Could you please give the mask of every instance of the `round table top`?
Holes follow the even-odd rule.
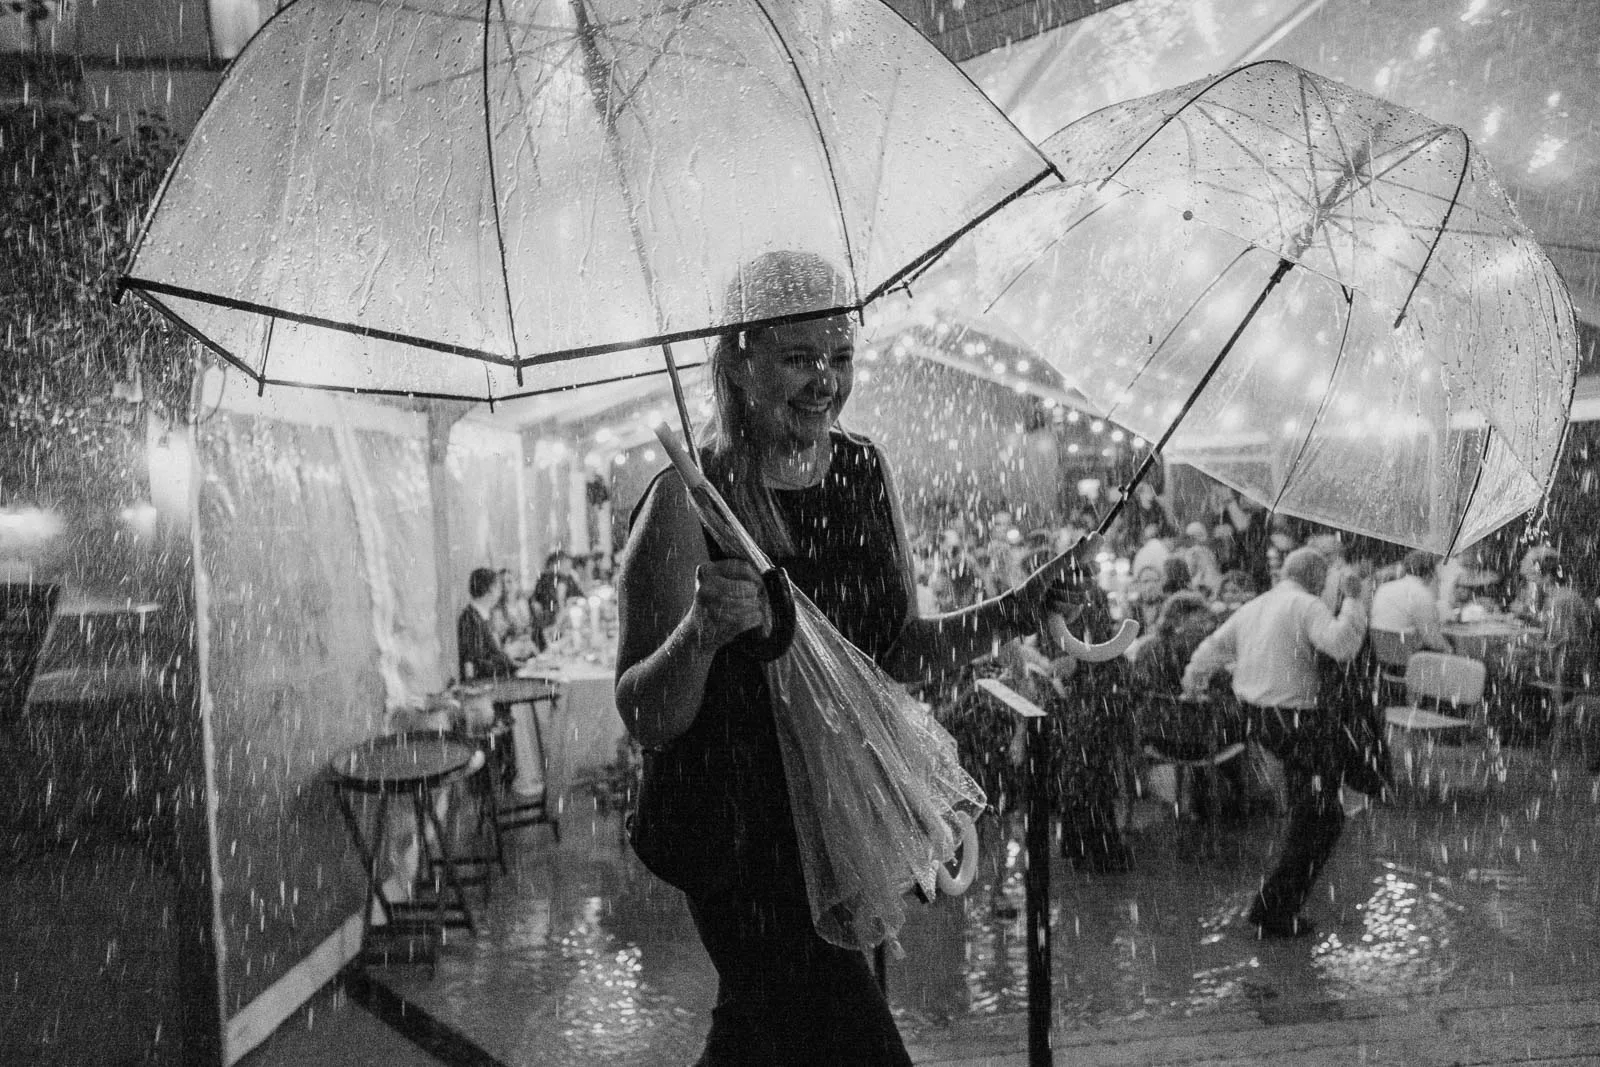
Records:
[[[330,760],[329,768],[338,784],[369,792],[392,791],[435,785],[467,767],[476,753],[476,748],[463,740],[434,731],[417,731],[384,736],[358,744]]]
[[[1537,628],[1531,626],[1515,618],[1493,618],[1469,622],[1457,622],[1445,623],[1441,628],[1445,635],[1451,637],[1519,637],[1526,634],[1537,632]]]

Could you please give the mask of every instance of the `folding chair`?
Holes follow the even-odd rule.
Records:
[[[1506,782],[1507,772],[1497,731],[1489,724],[1483,699],[1487,672],[1483,663],[1473,658],[1434,652],[1416,652],[1408,659],[1405,681],[1409,703],[1385,708],[1386,731],[1393,758],[1410,786],[1447,795],[1452,788],[1482,788]],[[1446,706],[1461,714],[1446,714],[1437,709]]]
[[[1405,692],[1406,673],[1411,655],[1417,650],[1415,633],[1376,629],[1370,629],[1369,636],[1374,656],[1377,662],[1380,699],[1387,699],[1391,694],[1396,695],[1396,702],[1407,698],[1397,695]]]
[[[1563,648],[1556,656],[1549,677],[1536,677],[1525,679],[1522,687],[1535,698],[1535,703],[1542,708],[1553,734],[1552,743],[1557,743],[1563,726],[1561,719],[1568,705],[1583,697],[1600,697],[1600,678],[1595,677],[1594,670],[1587,657],[1570,648]]]
[[[1246,744],[1222,740],[1212,721],[1212,710],[1206,701],[1190,701],[1178,693],[1151,693],[1143,695],[1140,720],[1142,754],[1153,765],[1172,766],[1174,777],[1173,813],[1175,817],[1183,817],[1185,798],[1190,802],[1189,812],[1198,821],[1207,821],[1212,814],[1214,798],[1218,797],[1217,777],[1223,767],[1246,752]]]

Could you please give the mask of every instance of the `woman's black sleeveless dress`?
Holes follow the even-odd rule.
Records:
[[[698,931],[719,973],[720,990],[703,1064],[789,1063],[910,1064],[863,954],[822,942],[812,926],[770,696],[762,666],[730,648],[721,649],[711,669],[703,702],[692,727],[666,746],[648,753],[630,834],[635,851],[653,872],[686,892]],[[854,644],[873,659],[885,654],[900,632],[909,608],[886,482],[872,443],[835,431],[829,473],[819,485],[807,489],[774,491],[797,548],[794,556],[779,561],[797,588]]]

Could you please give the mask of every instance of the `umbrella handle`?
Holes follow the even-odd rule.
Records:
[[[746,631],[730,642],[730,647],[749,658],[763,663],[775,660],[787,652],[794,638],[796,626],[796,608],[792,586],[785,571],[780,567],[770,567],[761,576],[773,614],[773,622],[769,635],[762,636],[758,627]]]
[[[1133,619],[1124,619],[1118,631],[1109,641],[1098,644],[1085,643],[1073,635],[1060,616],[1051,616],[1048,623],[1052,636],[1068,655],[1080,662],[1096,663],[1108,661],[1122,655],[1139,635],[1140,625]]]
[[[944,864],[940,864],[936,871],[936,880],[939,891],[950,896],[961,896],[969,888],[975,876],[979,849],[975,823],[969,814],[959,811],[954,813],[955,820],[959,825],[961,833],[960,848],[961,852],[959,869],[953,876]]]

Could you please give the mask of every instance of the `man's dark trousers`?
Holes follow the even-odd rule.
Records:
[[[1284,923],[1294,918],[1308,899],[1317,876],[1331,856],[1342,833],[1345,817],[1340,797],[1341,776],[1354,744],[1336,713],[1327,710],[1266,707],[1240,702],[1239,720],[1229,740],[1254,741],[1283,762],[1290,817],[1276,870],[1265,880],[1250,913],[1254,922]]]

